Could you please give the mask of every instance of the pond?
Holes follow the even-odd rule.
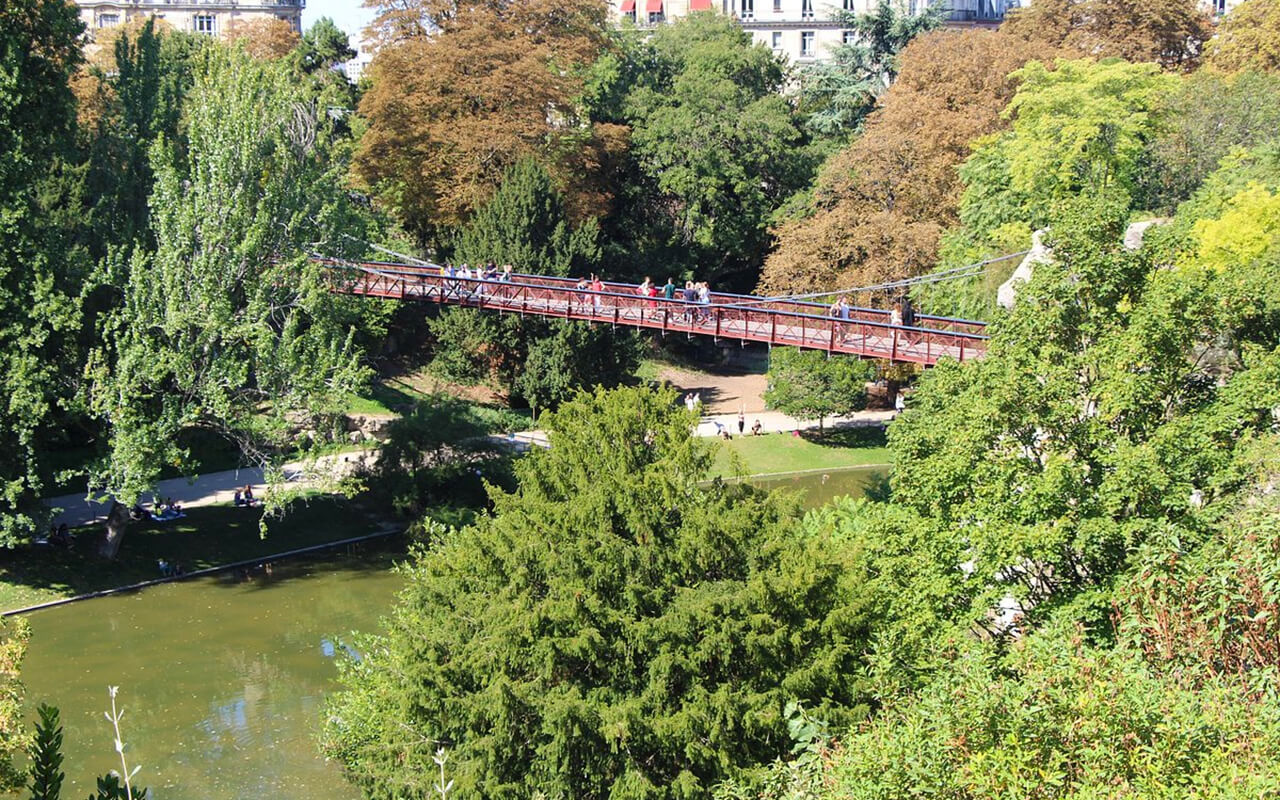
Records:
[[[402,581],[390,568],[396,556],[384,551],[276,564],[271,573],[237,574],[187,581],[50,609],[29,615],[34,637],[23,671],[32,710],[41,700],[59,706],[62,712],[67,798],[89,795],[96,775],[120,768],[112,746],[112,731],[102,713],[109,707],[107,686],[120,686],[119,703],[126,709],[122,729],[130,765],[142,765],[137,781],[152,789],[152,800],[263,797],[285,800],[327,800],[357,796],[336,767],[317,756],[316,734],[321,723],[324,695],[336,686],[335,653],[353,630],[374,631],[391,606]],[[867,486],[887,474],[883,468],[862,468],[753,478],[757,485],[802,491],[804,506],[812,508],[842,494],[862,495]]]
[[[876,466],[790,473],[765,476],[754,476],[747,479],[754,485],[768,489],[784,489],[800,492],[802,505],[807,509],[816,508],[839,496],[847,495],[861,498],[869,488],[886,479],[889,473],[888,469],[882,466]]]
[[[33,641],[22,672],[32,710],[41,700],[60,706],[64,731],[64,798],[89,796],[96,776],[118,766],[111,727],[102,714],[109,706],[107,685],[119,685],[118,703],[126,710],[121,725],[130,766],[142,765],[136,781],[151,789],[154,800],[197,800],[250,797],[319,800],[354,797],[337,766],[318,757],[315,736],[321,722],[324,695],[335,686],[334,654],[352,630],[374,631],[403,582],[390,568],[394,556],[385,552],[275,565],[271,574],[233,575],[162,585],[141,592],[86,601],[30,614]]]

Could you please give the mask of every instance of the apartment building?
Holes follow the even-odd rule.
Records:
[[[295,30],[301,32],[301,15],[307,0],[76,0],[81,18],[89,32],[118,25],[137,17],[155,16],[176,29],[211,35],[218,35],[225,32],[230,24],[237,21],[247,22],[261,17],[275,17],[289,22]]]
[[[808,63],[828,57],[832,48],[853,40],[854,32],[841,26],[834,18],[837,9],[860,14],[874,10],[877,0],[824,0],[609,0],[615,20],[630,22],[642,27],[652,26],[698,11],[717,11],[734,17],[759,42],[797,63]],[[1017,6],[1017,0],[952,0],[949,4],[948,20],[955,23],[999,23],[1008,7]],[[927,0],[905,0],[905,7],[911,13],[922,13],[927,6]]]

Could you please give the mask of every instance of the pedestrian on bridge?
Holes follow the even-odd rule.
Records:
[[[593,307],[596,314],[600,313],[602,304],[601,294],[605,288],[603,283],[596,274],[592,274],[590,287],[593,294]]]

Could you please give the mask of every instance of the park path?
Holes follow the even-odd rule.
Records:
[[[196,507],[233,502],[235,492],[249,485],[260,498],[268,488],[261,468],[243,468],[205,474],[192,478],[177,478],[159,481],[154,492],[144,494],[142,501],[145,506],[152,506],[156,497],[169,498],[185,507]],[[376,450],[364,450],[321,457],[312,466],[301,462],[286,464],[283,469],[286,485],[293,488],[304,488],[318,483],[321,470],[327,478],[333,476],[335,467],[339,476],[347,474],[363,463],[369,463],[376,455]],[[61,510],[54,519],[54,524],[66,524],[71,528],[105,521],[111,507],[111,500],[99,502],[87,499],[84,493],[78,493],[45,499],[47,505]]]
[[[156,497],[171,499],[185,507],[196,507],[234,502],[234,493],[249,484],[259,498],[269,489],[260,468],[246,468],[210,473],[191,478],[176,478],[158,482],[155,491],[144,496],[144,505],[150,506]],[[316,483],[316,474],[322,469],[326,478],[335,475],[331,467],[336,467],[339,477],[376,458],[376,450],[364,450],[320,458],[312,468],[302,463],[285,464],[284,470],[287,486],[297,488]],[[105,521],[111,505],[110,501],[99,502],[87,499],[83,493],[47,498],[46,503],[51,507],[61,509],[53,523],[77,527]],[[751,435],[751,426],[759,419],[764,433],[785,432],[818,429],[817,421],[799,421],[775,411],[759,411],[745,415],[746,435]],[[884,425],[895,416],[893,411],[865,411],[851,415],[823,420],[826,427],[834,428]],[[703,438],[721,435],[717,423],[733,436],[738,436],[737,413],[703,415],[695,433]],[[496,442],[522,448],[547,445],[546,433],[537,429],[506,435],[489,437]]]

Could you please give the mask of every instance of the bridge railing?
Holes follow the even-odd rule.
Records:
[[[886,312],[861,308],[847,319],[794,310],[798,308],[826,310],[825,305],[778,302],[741,304],[742,295],[714,294],[709,304],[638,295],[635,285],[609,282],[603,291],[577,288],[577,279],[550,276],[512,275],[509,281],[443,276],[438,268],[367,262],[357,265],[332,262],[335,290],[374,297],[420,300],[641,327],[801,347],[932,365],[943,356],[965,361],[985,353],[986,337],[975,332],[890,324]]]

